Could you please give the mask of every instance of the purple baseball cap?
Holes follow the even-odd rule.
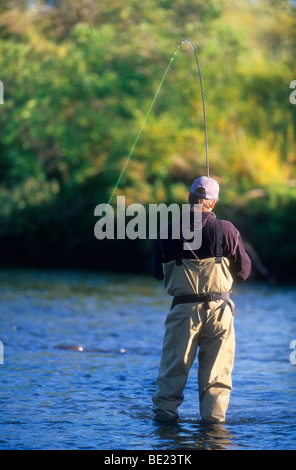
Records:
[[[191,188],[190,192],[195,195],[196,195],[202,199],[218,199],[219,193],[219,185],[217,181],[209,177],[205,176],[201,176],[194,181],[191,187]]]

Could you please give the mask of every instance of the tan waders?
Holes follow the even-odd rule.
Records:
[[[170,295],[174,296],[173,304],[165,323],[165,333],[161,360],[157,382],[157,389],[153,396],[153,409],[158,417],[178,418],[178,409],[184,398],[183,393],[190,369],[196,356],[198,347],[198,379],[200,412],[202,420],[210,422],[224,422],[232,387],[231,374],[233,366],[235,345],[235,338],[233,325],[234,305],[229,296],[233,281],[229,268],[229,260],[221,256],[220,246],[221,238],[221,232],[217,237],[216,257],[202,260],[193,259],[178,259],[163,264],[165,288]],[[219,226],[216,220],[217,231]]]

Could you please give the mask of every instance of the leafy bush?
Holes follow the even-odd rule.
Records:
[[[242,227],[244,234],[274,273],[282,275],[280,261],[285,260],[288,272],[296,257],[292,234],[295,195],[292,185],[295,176],[295,139],[296,119],[295,108],[289,101],[289,84],[296,76],[294,54],[295,32],[295,9],[289,2],[249,1],[228,2],[193,0],[130,2],[126,3],[115,0],[105,3],[92,0],[56,1],[53,9],[40,0],[37,8],[27,9],[27,2],[5,0],[0,7],[0,77],[5,89],[5,101],[0,110],[0,211],[3,246],[10,240],[21,241],[29,254],[39,242],[42,253],[49,242],[72,251],[67,259],[76,260],[77,253],[69,248],[79,243],[86,256],[93,247],[94,207],[101,202],[107,202],[174,51],[181,39],[188,37],[195,43],[202,72],[207,114],[210,172],[221,184],[220,212],[229,216]],[[127,203],[187,202],[187,192],[193,178],[205,172],[205,153],[202,105],[197,68],[191,48],[185,44],[178,51],[116,193],[126,195]],[[249,198],[251,190],[256,195],[264,193],[264,197]],[[138,244],[136,250],[150,251]],[[98,252],[105,249],[95,245]]]

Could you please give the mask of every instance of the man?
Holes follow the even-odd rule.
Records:
[[[157,280],[163,280],[166,291],[174,297],[173,302],[165,323],[165,334],[156,390],[153,396],[153,409],[158,419],[178,419],[178,409],[184,398],[183,393],[189,373],[199,346],[198,359],[199,365],[198,376],[200,414],[204,422],[224,422],[232,386],[231,375],[234,361],[235,339],[233,321],[235,311],[233,302],[229,296],[234,280],[246,281],[251,271],[251,261],[245,251],[239,231],[229,221],[217,219],[212,211],[218,199],[219,193],[219,185],[213,178],[202,176],[194,181],[189,193],[190,215],[194,216],[195,204],[202,204],[202,244],[197,250],[184,249],[184,240],[170,236],[165,239],[158,238],[153,257],[153,273]]]

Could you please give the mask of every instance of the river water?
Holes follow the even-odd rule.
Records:
[[[233,376],[233,387],[226,422],[222,425],[206,426],[201,423],[199,415],[197,385],[197,363],[193,366],[185,391],[185,399],[180,409],[180,419],[176,425],[160,425],[154,422],[151,409],[151,397],[155,387],[164,330],[164,321],[170,304],[162,285],[149,276],[102,274],[81,271],[1,270],[0,275],[0,337],[4,352],[0,366],[1,382],[0,449],[82,449],[123,450],[227,449],[290,450],[296,448],[296,367],[291,342],[296,339],[296,289],[264,285],[245,284],[235,287],[233,295],[238,314],[235,319],[236,337],[236,355]]]

